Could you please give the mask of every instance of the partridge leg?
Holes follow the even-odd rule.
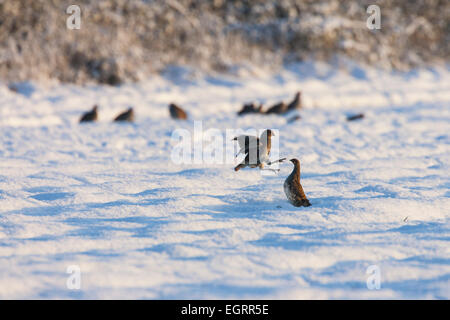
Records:
[[[285,159],[286,161],[286,158],[282,158],[280,159],[279,159],[275,161],[269,162],[267,163],[269,166],[275,163],[279,163],[277,162],[282,163]]]

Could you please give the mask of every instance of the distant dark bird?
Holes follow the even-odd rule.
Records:
[[[294,99],[289,103],[287,107],[287,111],[293,111],[291,110],[301,109],[302,105],[301,100],[301,93],[299,90],[296,94]]]
[[[283,114],[293,110],[299,109],[302,107],[301,100],[301,93],[302,92],[298,91],[295,96],[293,100],[288,104],[282,101],[274,105],[268,109],[265,113],[268,114]]]
[[[233,169],[236,171],[246,167],[254,168],[258,167],[263,170],[265,164],[270,165],[277,162],[281,162],[285,160],[285,158],[274,161],[270,161],[269,157],[271,149],[271,138],[274,134],[271,129],[267,129],[261,134],[260,138],[253,136],[242,135],[231,139],[234,141],[238,141],[240,148],[239,152],[237,153],[236,157],[241,153],[246,154],[244,161],[238,165]],[[277,170],[269,169],[268,170],[276,171]]]
[[[256,106],[256,104],[252,102],[253,103],[245,104],[244,104],[243,108],[237,113],[239,116],[250,113],[262,113],[262,104],[261,104],[258,106]]]
[[[286,179],[284,183],[284,190],[288,200],[291,204],[297,207],[301,207],[302,206],[307,207],[311,205],[304,192],[302,186],[300,182],[300,161],[295,158],[289,160],[294,164],[294,168],[292,172]]]
[[[123,112],[117,116],[114,120],[115,121],[124,121],[133,122],[134,120],[134,113],[133,108],[130,107],[127,111]]]
[[[86,122],[97,121],[98,117],[98,106],[96,105],[95,104],[93,108],[91,111],[84,113],[80,119],[80,123],[82,122]]]
[[[287,123],[291,123],[301,119],[301,116],[300,115],[296,115],[287,120]]]
[[[361,114],[350,115],[352,116],[347,116],[347,121],[352,121],[364,118],[364,114],[360,113]]]
[[[186,120],[187,118],[187,114],[183,109],[176,105],[172,103],[169,106],[169,108],[170,114],[173,119],[181,119]]]
[[[286,112],[287,110],[287,105],[283,102],[279,102],[281,103],[278,103],[269,108],[265,113],[266,114],[282,114]]]
[[[14,84],[10,84],[8,87],[9,90],[13,92],[18,93],[19,91],[19,90],[18,86]]]

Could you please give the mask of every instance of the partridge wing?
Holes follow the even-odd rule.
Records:
[[[307,200],[307,198],[305,194],[302,186],[300,182],[296,181],[293,181],[292,186],[292,190],[295,195],[295,199],[300,202]]]
[[[240,151],[236,154],[236,158],[239,154],[247,154],[251,152],[253,152],[253,150],[257,150],[260,143],[259,138],[255,136],[244,135],[240,135],[240,136],[234,138],[233,140],[237,140],[239,145]]]

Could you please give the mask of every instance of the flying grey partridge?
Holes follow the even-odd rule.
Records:
[[[261,134],[260,138],[253,136],[242,135],[231,139],[234,141],[238,141],[240,148],[239,152],[236,156],[242,153],[246,155],[244,161],[242,162],[233,169],[236,171],[238,171],[243,168],[247,167],[254,168],[258,167],[263,170],[265,164],[270,165],[277,162],[281,162],[285,160],[285,158],[274,161],[270,161],[269,157],[271,149],[271,137],[275,135],[272,130],[268,129]]]
[[[123,112],[117,116],[114,120],[116,122],[120,121],[124,121],[133,122],[134,120],[134,113],[133,108],[130,107],[127,111]]]
[[[300,182],[300,161],[295,158],[289,160],[294,164],[294,168],[292,172],[286,179],[284,183],[284,190],[288,200],[291,204],[297,207],[301,207],[302,206],[306,207],[311,206],[311,204],[304,193],[303,188]]]
[[[98,117],[98,106],[96,105],[95,104],[93,108],[91,111],[84,113],[80,119],[79,123],[83,122],[86,122],[97,121]]]
[[[173,103],[172,102],[169,106],[169,108],[170,114],[173,119],[181,119],[186,120],[187,118],[187,113],[181,108],[180,107]]]

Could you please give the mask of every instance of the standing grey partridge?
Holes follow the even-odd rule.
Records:
[[[266,114],[282,114],[286,112],[287,110],[287,105],[283,102],[279,102],[281,103],[278,103],[269,108],[265,113]]]
[[[295,96],[294,100],[289,103],[287,107],[287,112],[290,111],[298,109],[301,109],[302,106],[301,101],[301,93],[302,92],[298,91]]]
[[[358,120],[364,118],[364,114],[363,113],[359,113],[361,114],[358,114],[347,116],[347,121],[351,121]]]
[[[134,120],[134,113],[133,108],[130,107],[127,111],[123,112],[117,116],[114,120],[116,122],[120,121],[124,121],[133,122]]]
[[[284,190],[288,200],[291,204],[297,207],[301,207],[302,206],[307,207],[311,205],[304,192],[302,186],[300,182],[300,162],[298,159],[294,158],[289,160],[294,164],[294,168],[292,172],[286,179],[284,183]]]
[[[283,114],[293,110],[299,109],[302,107],[301,100],[301,93],[302,92],[298,91],[295,96],[293,100],[288,104],[282,101],[274,105],[268,109],[265,113],[266,114]]]
[[[82,122],[86,122],[97,121],[98,117],[98,106],[96,105],[95,104],[93,108],[91,111],[84,113],[80,119],[80,123]]]
[[[169,110],[170,114],[173,119],[179,119],[186,120],[187,118],[187,113],[180,107],[173,103],[172,102],[169,106]]]
[[[240,116],[250,113],[262,113],[262,105],[261,103],[258,107],[254,102],[248,104],[244,104],[242,108],[237,114]]]

